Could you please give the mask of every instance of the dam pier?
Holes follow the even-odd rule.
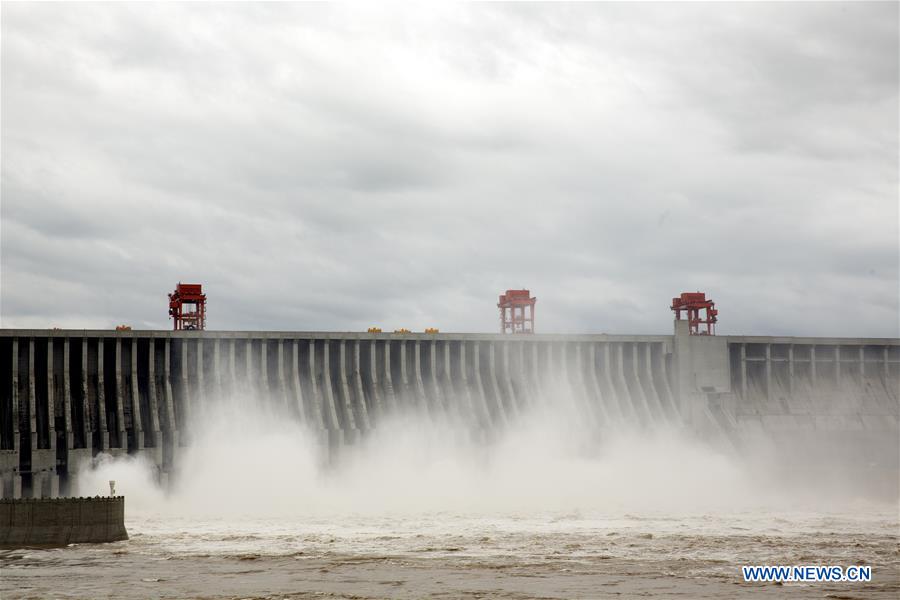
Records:
[[[220,331],[0,330],[0,485],[3,498],[52,498],[76,494],[78,465],[100,454],[143,455],[153,464],[163,485],[176,474],[181,450],[191,444],[191,423],[204,419],[223,398],[245,396],[284,413],[316,432],[322,445],[333,451],[357,443],[393,412],[413,411],[427,418],[448,418],[465,424],[476,435],[488,440],[536,403],[568,403],[597,434],[623,427],[679,426],[735,446],[754,436],[770,440],[775,450],[788,458],[804,452],[859,455],[860,464],[896,472],[900,381],[900,339],[765,337],[691,335],[688,321],[677,320],[673,336],[604,335],[284,332]]]

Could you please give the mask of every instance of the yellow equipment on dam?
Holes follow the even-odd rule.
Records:
[[[674,335],[527,335],[382,332],[338,333],[309,332],[82,330],[0,330],[0,479],[3,497],[56,497],[76,490],[76,465],[100,453],[144,455],[164,482],[175,471],[182,447],[189,443],[189,422],[209,415],[223,397],[248,392],[316,432],[323,445],[333,450],[357,442],[393,412],[412,410],[434,419],[448,414],[487,439],[538,403],[551,407],[563,397],[579,410],[580,419],[599,433],[627,426],[643,428],[664,425],[686,428],[739,445],[744,435],[764,431],[787,457],[798,451],[790,445],[804,438],[810,450],[826,442],[832,450],[858,448],[895,470],[900,372],[900,339],[755,337],[691,335],[689,320],[678,320]]]

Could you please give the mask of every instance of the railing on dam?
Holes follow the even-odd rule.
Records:
[[[426,418],[449,418],[465,424],[477,436],[488,438],[537,403],[570,403],[597,430],[624,425],[691,424],[710,419],[719,428],[735,429],[743,417],[779,417],[782,407],[791,418],[822,382],[834,380],[867,389],[875,404],[859,409],[877,422],[881,415],[897,427],[896,381],[900,362],[898,340],[777,341],[772,338],[697,337],[676,330],[675,336],[424,334],[347,333],[0,330],[0,478],[3,497],[52,497],[75,490],[76,465],[98,454],[143,454],[156,464],[162,479],[175,471],[180,448],[190,444],[191,422],[209,415],[224,398],[247,397],[307,425],[331,449],[357,442],[391,413],[412,411]]]

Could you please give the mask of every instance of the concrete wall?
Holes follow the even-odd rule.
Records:
[[[730,392],[719,399],[739,440],[763,436],[774,442],[778,456],[797,465],[819,464],[825,467],[842,463],[860,470],[882,470],[895,483],[900,470],[900,349],[896,342],[880,343],[876,340],[861,340],[854,344],[842,339],[800,339],[745,337],[729,337],[728,342]]]
[[[72,543],[96,543],[129,539],[124,524],[124,497],[96,497],[91,498],[37,499],[16,500],[0,498],[0,548],[18,548],[28,546],[62,546]]]
[[[900,340],[833,340],[691,336],[678,327],[674,336],[435,334],[386,334],[306,332],[228,332],[0,330],[0,496],[42,498],[77,493],[77,466],[99,453],[145,455],[164,482],[177,466],[180,449],[192,443],[190,423],[205,420],[223,399],[234,396],[308,425],[330,449],[357,442],[395,410],[413,411],[427,418],[450,418],[468,425],[477,439],[488,439],[537,402],[571,408],[598,431],[625,426],[685,425],[733,440],[741,427],[800,428],[811,420],[818,426],[878,428],[896,432]],[[844,421],[833,421],[834,404],[847,410]]]

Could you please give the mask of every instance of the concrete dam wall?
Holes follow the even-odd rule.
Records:
[[[738,447],[748,437],[765,435],[786,453],[799,439],[810,452],[858,448],[879,467],[895,468],[900,378],[900,339],[779,338],[689,335],[683,321],[677,321],[674,336],[330,333],[282,332],[0,330],[0,481],[3,497],[54,497],[77,492],[77,465],[99,454],[143,454],[154,464],[163,483],[176,472],[180,450],[191,443],[191,423],[209,416],[223,398],[240,397],[306,424],[332,451],[356,443],[392,413],[412,411],[426,418],[447,418],[464,423],[476,438],[489,439],[535,404],[569,406],[600,435],[607,429],[664,425],[689,428]]]

